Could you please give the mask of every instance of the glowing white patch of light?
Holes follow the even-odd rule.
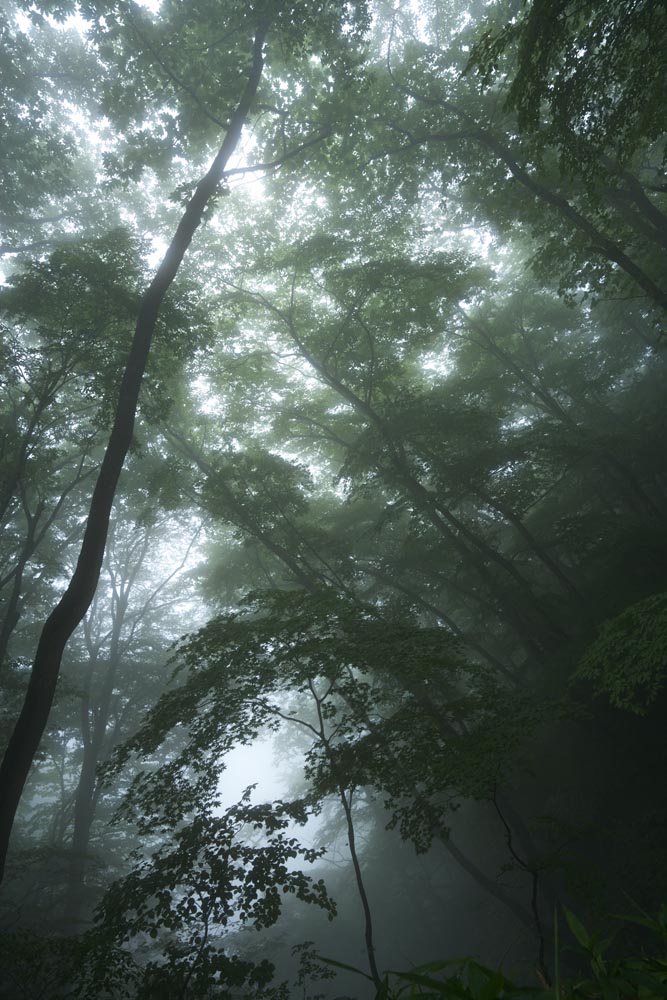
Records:
[[[157,236],[152,236],[150,240],[151,245],[151,249],[148,254],[146,259],[148,265],[151,270],[156,270],[163,258],[168,248],[167,241]]]
[[[220,779],[219,786],[222,807],[226,808],[238,802],[246,788],[253,784],[258,785],[251,796],[254,802],[264,802],[287,795],[287,784],[276,763],[272,737],[271,737],[257,740],[248,746],[240,746],[231,751],[225,758],[225,769]]]

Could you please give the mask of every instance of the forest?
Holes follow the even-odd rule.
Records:
[[[667,995],[667,153],[667,6],[664,0],[1,0],[0,26],[0,1000],[511,1000],[656,1000]]]

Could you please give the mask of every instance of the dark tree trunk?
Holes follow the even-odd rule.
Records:
[[[106,543],[110,514],[119,477],[132,437],[139,393],[160,308],[201,220],[205,209],[214,196],[229,158],[236,148],[256,93],[263,69],[263,47],[269,24],[264,22],[258,29],[254,40],[252,65],[243,94],[230,120],[230,124],[221,146],[209,170],[199,183],[185,210],[167,252],[141,302],[134,336],[122,380],[112,429],[93,494],[77,566],[65,593],[45,623],[38,646],[24,704],[0,768],[0,880],[3,874],[12,826],[22,792],[50,712],[65,645],[90,606],[98,583]]]

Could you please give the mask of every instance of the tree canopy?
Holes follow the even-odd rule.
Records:
[[[4,755],[0,771],[0,998],[316,998],[426,996],[657,997],[666,976],[649,940],[665,936],[665,594],[667,590],[667,474],[664,407],[667,214],[664,86],[667,19],[664,2],[292,0],[144,0],[7,0],[0,15],[2,170],[0,174],[0,726]],[[610,914],[627,911],[627,895],[637,908],[624,942],[605,944]],[[579,954],[560,955],[563,933]]]

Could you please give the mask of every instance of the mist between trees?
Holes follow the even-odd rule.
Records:
[[[401,997],[667,997],[666,825],[667,503],[665,376],[667,201],[664,88],[667,12],[660,0],[559,2],[423,0],[83,1],[7,0],[0,13],[0,229],[0,518],[0,735],[0,998],[171,1000]]]

